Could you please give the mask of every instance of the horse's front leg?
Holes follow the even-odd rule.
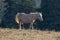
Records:
[[[30,23],[30,29],[35,29],[33,27],[33,23]]]
[[[34,29],[33,24],[35,21],[36,20],[33,20],[30,25],[30,28],[33,29]]]

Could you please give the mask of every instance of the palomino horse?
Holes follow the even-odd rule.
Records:
[[[42,13],[38,12],[32,12],[29,14],[21,13],[17,13],[16,16],[15,21],[16,19],[16,21],[19,25],[21,31],[21,24],[26,23],[30,23],[30,28],[34,29],[33,28],[33,24],[37,18],[38,19],[41,21],[43,21]]]

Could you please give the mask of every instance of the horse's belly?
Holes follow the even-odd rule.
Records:
[[[29,16],[25,16],[21,18],[22,22],[25,23],[31,23],[33,20],[33,18]]]
[[[24,19],[26,20],[22,20],[23,23],[30,23],[34,20],[30,20]]]

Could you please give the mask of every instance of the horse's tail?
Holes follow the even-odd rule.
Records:
[[[19,25],[19,18],[18,13],[15,18],[16,21]]]

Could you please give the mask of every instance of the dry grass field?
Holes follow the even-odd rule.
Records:
[[[35,30],[29,30],[31,29],[26,30],[22,29],[24,30],[15,29],[11,29],[5,28],[7,29],[0,28],[0,40],[60,40],[60,32],[51,31],[47,31]]]

